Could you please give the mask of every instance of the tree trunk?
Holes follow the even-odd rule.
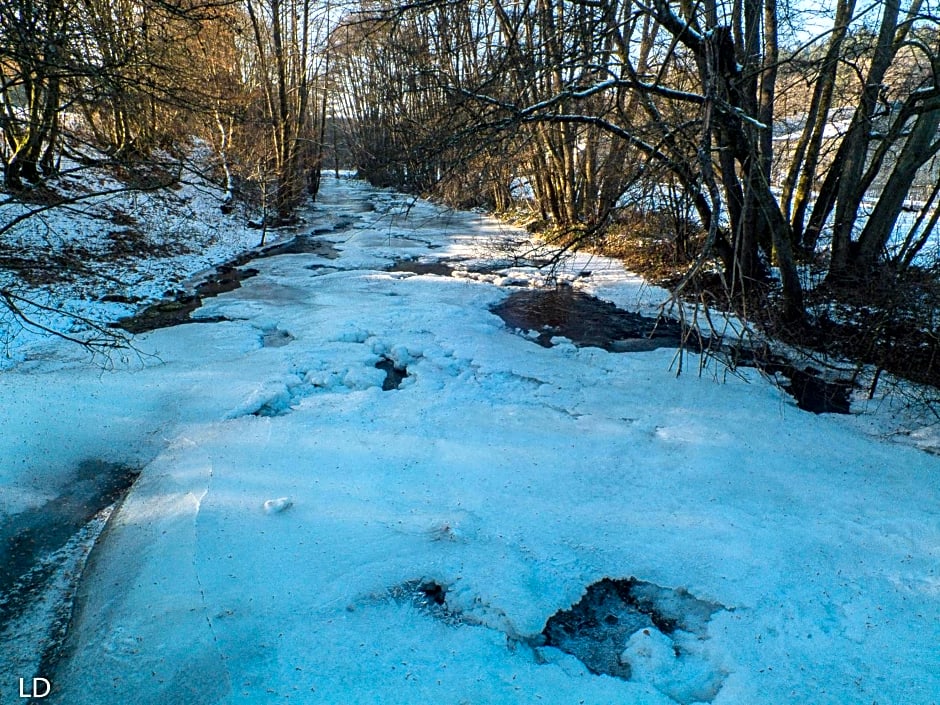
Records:
[[[806,252],[811,252],[815,249],[818,229],[812,237],[806,237],[804,231],[805,217],[816,179],[816,172],[824,138],[824,133],[833,99],[838,62],[842,46],[855,6],[855,0],[838,0],[833,32],[814,88],[806,123],[791,160],[791,165],[782,188],[781,200],[785,213],[790,219],[795,243]]]
[[[940,143],[935,141],[940,120],[940,107],[920,113],[869,218],[859,238],[854,261],[850,264],[854,271],[863,272],[874,268],[881,253],[890,239],[902,208],[918,170],[936,153]]]
[[[848,132],[840,146],[834,167],[839,170],[835,203],[835,221],[833,225],[832,253],[830,264],[830,276],[840,278],[850,263],[854,249],[851,235],[865,191],[860,185],[863,170],[865,166],[871,141],[873,118],[885,74],[897,50],[894,42],[901,0],[885,0],[882,21],[872,63],[862,93],[861,101]],[[825,218],[818,224],[820,228]]]

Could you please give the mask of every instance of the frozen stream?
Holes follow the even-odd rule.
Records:
[[[87,562],[61,659],[40,673],[0,672],[0,703],[18,702],[18,678],[49,679],[55,705],[214,703],[428,703],[821,704],[940,703],[940,458],[867,431],[889,423],[888,410],[853,403],[851,416],[813,415],[753,371],[674,375],[675,349],[650,345],[619,353],[553,339],[549,348],[535,343],[541,332],[511,331],[490,308],[545,279],[539,270],[512,262],[509,244],[522,236],[476,214],[449,212],[350,180],[328,180],[313,220],[326,214],[343,228],[319,233],[323,249],[277,252],[249,264],[259,272],[191,313],[218,322],[178,325],[136,335],[136,352],[104,371],[54,340],[0,375],[3,432],[0,450],[0,511],[6,519],[38,510],[68,489],[69,473],[92,459],[142,471]],[[564,265],[560,278],[633,312],[655,315],[664,296],[609,261],[581,257]],[[930,429],[909,427],[908,437],[932,439]],[[423,265],[394,268],[404,258]]]

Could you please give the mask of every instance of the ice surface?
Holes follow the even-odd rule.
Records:
[[[196,315],[230,320],[157,330],[134,338],[138,354],[104,372],[55,340],[11,351],[11,367],[0,376],[0,485],[5,513],[37,506],[65,480],[60,471],[87,456],[144,466],[141,477],[111,523],[83,578],[67,657],[49,677],[55,686],[49,702],[66,705],[202,703],[673,703],[708,697],[715,705],[766,703],[934,703],[940,690],[936,645],[940,640],[940,459],[877,435],[878,408],[838,418],[807,413],[755,372],[675,376],[673,350],[615,353],[570,345],[542,348],[507,329],[489,309],[513,291],[486,277],[413,275],[383,271],[402,256],[482,262],[502,254],[500,239],[522,237],[477,214],[450,212],[354,181],[325,179],[323,199],[310,216],[351,221],[342,232],[326,236],[342,254],[329,262],[316,254],[283,254],[251,263],[260,274],[207,302]],[[670,634],[632,630],[616,655],[630,679],[592,674],[573,657],[538,643],[548,617],[577,603],[589,585],[610,576],[628,577],[672,592],[647,595],[683,625]],[[566,265],[576,285],[632,311],[655,314],[664,296],[610,261],[580,256]],[[452,621],[391,593],[414,580],[441,585]],[[698,600],[726,607],[710,616],[705,637],[692,636],[704,617],[680,598],[680,587]],[[408,384],[383,393],[382,357],[408,370]],[[265,502],[289,497],[290,509],[266,514]],[[537,283],[541,275],[526,270],[498,275]],[[289,331],[287,345],[266,345],[273,331]],[[929,447],[933,436],[918,430],[916,440]],[[15,683],[0,683],[5,702]]]

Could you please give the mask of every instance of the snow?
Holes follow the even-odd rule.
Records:
[[[449,211],[353,181],[329,179],[310,219],[352,220],[350,228],[329,235],[342,256],[286,255],[253,261],[260,273],[235,290],[207,300],[195,317],[228,319],[157,330],[134,337],[135,353],[103,370],[60,341],[29,342],[28,356],[16,347],[1,378],[0,484],[5,514],[42,505],[89,456],[139,465],[143,474],[111,520],[83,578],[66,657],[52,674],[50,703],[565,703],[799,703],[934,703],[940,701],[940,533],[938,457],[886,438],[884,407],[858,405],[854,416],[811,415],[755,372],[675,375],[673,349],[619,354],[564,343],[545,349],[504,326],[488,309],[513,291],[500,284],[545,281],[546,273],[521,265],[482,275],[471,265],[504,255],[503,241],[523,236],[479,215]],[[539,642],[548,618],[578,602],[590,585],[604,578],[632,578],[720,606],[697,635],[635,632],[611,653],[633,671],[630,680],[593,674],[574,657]],[[577,256],[562,267],[568,280],[632,310],[654,313],[666,295],[604,259]],[[462,259],[451,277],[383,271],[393,258]],[[428,608],[401,596],[426,581],[446,591],[445,611]],[[398,389],[383,392],[383,357],[408,373]],[[925,448],[936,438],[922,425],[908,429]]]
[[[0,262],[7,253],[33,262],[41,283],[28,284],[5,268],[0,270],[0,288],[28,300],[19,304],[32,320],[60,332],[86,339],[90,334],[81,316],[99,324],[133,313],[137,305],[118,301],[101,301],[101,297],[116,296],[144,301],[159,300],[167,290],[185,288],[196,276],[259,244],[261,233],[247,227],[245,214],[222,215],[219,208],[225,196],[197,173],[186,173],[179,188],[154,192],[127,191],[127,186],[105,171],[83,168],[63,159],[63,174],[53,184],[62,197],[80,199],[73,205],[43,211],[3,232]],[[14,317],[0,302],[0,370],[28,359],[35,345],[42,350],[48,335]],[[42,209],[43,203],[26,205],[11,199],[0,200],[0,224],[10,223],[30,209]],[[52,253],[71,253],[66,264],[52,260]],[[314,211],[310,218],[329,224],[333,220]],[[56,314],[40,306],[59,310]]]
[[[655,629],[640,629],[627,640],[627,647],[620,656],[620,660],[631,667],[631,680],[652,684],[658,690],[680,703],[703,702],[713,700],[720,687],[720,679],[703,659],[681,659],[677,653],[677,644],[673,639]],[[690,646],[695,647],[696,643],[692,641]]]

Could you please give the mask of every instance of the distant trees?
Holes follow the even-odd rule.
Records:
[[[856,65],[858,82],[849,88],[857,106],[819,191],[804,236],[804,243],[813,246],[833,212],[830,277],[837,280],[862,276],[879,262],[892,234],[903,204],[919,170],[940,148],[937,131],[940,120],[940,51],[936,20],[920,16],[921,2],[917,0],[903,12],[899,0],[886,0],[877,32]],[[876,179],[883,182],[877,190],[878,203],[862,229],[858,238],[854,238],[862,204]]]
[[[450,178],[453,166],[487,147],[466,130],[479,127],[466,110],[470,106],[458,87],[476,84],[479,44],[486,21],[481,15],[470,12],[470,2],[430,7],[422,13],[396,13],[389,5],[367,4],[358,12],[349,15],[332,31],[331,50],[341,87],[337,94],[338,108],[353,120],[355,135],[353,147],[359,172],[374,183],[423,192]]]
[[[913,184],[940,147],[940,51],[937,21],[918,1],[885,0],[877,6],[858,9],[854,0],[838,0],[828,33],[794,36],[789,28],[801,21],[794,8],[769,0],[637,3],[632,0],[474,0],[464,3],[430,2],[401,5],[368,1],[344,23],[361,38],[346,44],[342,69],[366,175],[393,170],[417,155],[408,139],[447,148],[449,155],[472,154],[474,169],[501,181],[493,191],[505,193],[513,184],[526,184],[542,217],[572,231],[592,232],[626,201],[645,200],[645,210],[661,209],[657,187],[679,183],[707,233],[700,259],[719,258],[729,293],[749,295],[775,277],[779,283],[778,320],[788,325],[801,325],[805,307],[799,265],[823,247],[830,257],[829,284],[843,287],[888,262],[910,264],[936,218],[927,214],[939,195],[932,191],[918,227],[897,251],[887,249]],[[402,178],[383,178],[400,186],[430,191],[436,173],[415,180],[412,169]],[[434,163],[434,152],[421,156],[424,164]]]
[[[318,42],[326,39],[328,14],[316,10],[311,0],[246,0],[245,5],[253,41],[246,65],[248,82],[257,96],[251,107],[252,124],[265,126],[269,168],[273,175],[273,223],[282,223],[290,220],[304,192],[315,196],[319,185],[320,163],[322,159],[322,135],[327,98],[325,89],[328,54],[314,51]]]

